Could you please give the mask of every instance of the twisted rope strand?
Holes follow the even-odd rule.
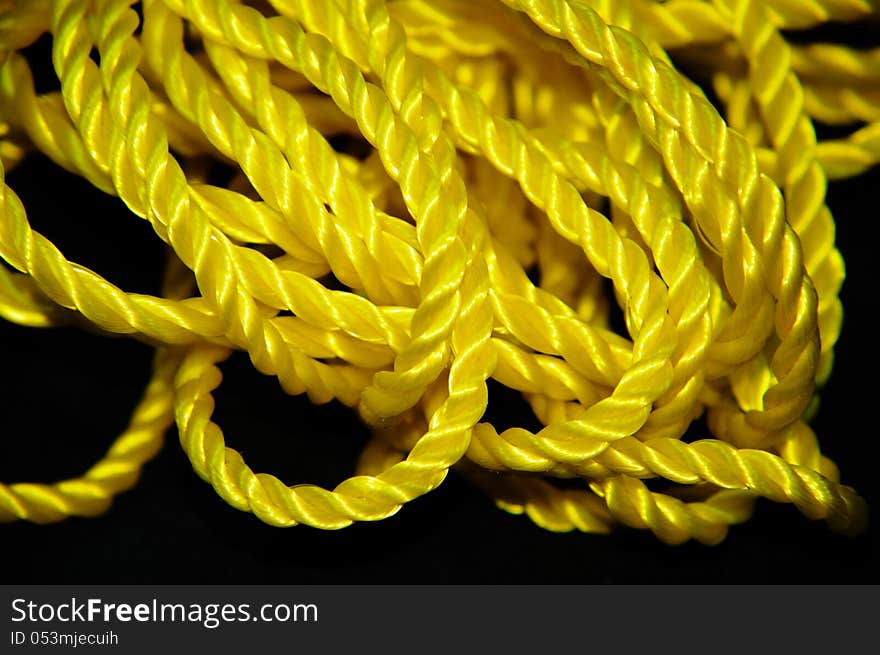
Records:
[[[0,317],[33,328],[69,323],[143,340],[158,348],[151,381],[127,428],[102,460],[81,477],[52,484],[0,484],[0,519],[44,522],[98,514],[135,481],[173,420],[192,468],[230,505],[272,525],[336,529],[389,517],[457,471],[507,512],[524,515],[546,530],[607,534],[617,524],[651,531],[664,543],[719,543],[731,527],[748,519],[759,497],[787,504],[847,535],[865,528],[865,502],[845,483],[808,424],[818,385],[832,383],[833,348],[840,332],[843,267],[825,197],[828,180],[857,175],[880,161],[877,52],[830,44],[788,44],[786,34],[832,21],[874,19],[875,0],[750,1],[638,0],[268,0],[40,0],[0,3],[0,298]],[[330,490],[252,471],[212,418],[222,362],[235,350],[246,351],[257,371],[276,377],[283,391],[323,403],[336,399],[357,411],[373,433],[352,475]],[[25,206],[5,181],[7,172],[37,152],[119,200],[173,252],[160,295],[133,294],[67,257],[29,223]],[[490,379],[521,393],[541,426],[498,429],[486,419]],[[58,86],[40,93],[32,46],[48,32]],[[710,79],[720,101],[717,111],[677,63]],[[853,126],[847,137],[818,141],[813,120]],[[709,432],[690,437],[702,416]]]

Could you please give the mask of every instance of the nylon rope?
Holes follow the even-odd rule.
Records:
[[[555,531],[609,532],[616,524],[650,530],[662,541],[719,543],[732,525],[748,520],[759,497],[789,504],[838,531],[854,535],[866,526],[866,504],[841,478],[808,424],[820,387],[828,381],[843,314],[838,295],[845,273],[825,195],[828,181],[858,175],[880,162],[880,50],[791,39],[791,34],[833,21],[877,20],[876,0],[268,0],[0,0],[0,180],[25,158],[40,154],[122,201],[172,252],[161,296],[130,293],[73,260],[30,226],[24,204],[4,181],[0,201],[0,317],[32,328],[71,323],[155,345],[153,374],[128,426],[101,460],[80,477],[51,484],[0,483],[0,520],[47,522],[104,512],[117,494],[132,487],[173,423],[193,468],[227,503],[272,525],[334,529],[391,516],[408,502],[437,488],[451,469],[468,478],[501,508]],[[372,433],[353,475],[331,490],[253,472],[211,418],[223,360],[244,350],[257,370],[318,404],[337,400],[360,414]],[[521,393],[542,427],[498,429],[485,419],[489,379]],[[58,89],[37,93],[26,48],[48,33]],[[848,136],[817,141],[814,122],[845,126]],[[234,171],[228,185],[212,184],[204,171],[212,166]]]

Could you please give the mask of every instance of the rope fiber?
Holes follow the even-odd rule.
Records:
[[[335,529],[384,518],[439,486],[453,468],[502,508],[554,531],[608,532],[617,524],[651,531],[665,543],[720,543],[731,525],[748,520],[758,497],[785,503],[847,535],[865,529],[867,506],[823,453],[808,422],[830,373],[843,315],[839,295],[845,272],[825,198],[828,180],[856,176],[880,162],[880,50],[793,38],[830,22],[878,22],[878,0],[371,0],[0,0],[0,279],[0,317],[33,328],[72,323],[106,335],[126,335],[156,347],[152,377],[124,433],[84,476],[51,484],[0,483],[0,519],[44,523],[100,513],[133,484],[174,423],[191,466],[227,503],[272,525]],[[246,351],[255,369],[315,403],[339,402],[357,412],[372,432],[353,475],[331,490],[254,472],[212,419],[222,363],[234,350]],[[25,158],[41,155],[120,200],[166,244],[169,255],[161,295],[131,293],[71,259],[34,228],[5,175]],[[521,393],[542,428],[496,429],[486,418],[489,379]],[[32,44],[48,33],[56,88],[37,92]],[[815,123],[835,125],[836,138],[817,141]]]

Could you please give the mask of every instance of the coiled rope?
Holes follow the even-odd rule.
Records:
[[[4,182],[0,200],[0,316],[35,328],[79,320],[107,333],[129,335],[157,346],[153,376],[127,430],[83,477],[54,484],[0,484],[0,519],[48,522],[105,511],[115,494],[131,487],[174,420],[192,468],[228,503],[273,525],[334,529],[387,516],[441,484],[451,467],[468,477],[501,507],[551,530],[609,531],[614,523],[651,530],[664,542],[720,542],[731,525],[747,520],[758,497],[786,503],[846,534],[865,527],[865,502],[844,484],[806,421],[817,386],[827,381],[843,315],[837,295],[845,274],[825,196],[827,180],[857,175],[880,161],[880,51],[831,44],[791,45],[783,31],[877,16],[876,0],[398,0],[144,0],[0,0],[0,158],[5,172],[35,150],[121,200],[174,251],[161,297],[130,293],[73,261],[30,226],[22,202]],[[221,362],[234,350],[246,351],[258,371],[277,377],[285,392],[355,408],[374,431],[353,476],[330,490],[253,472],[211,419]],[[490,378],[522,393],[543,428],[497,430],[484,420]],[[30,63],[21,51],[49,32],[60,90],[36,94]],[[817,142],[813,121],[853,126],[847,138]],[[672,60],[710,81],[725,119]],[[204,161],[236,171],[228,186],[209,184]],[[685,432],[702,416],[709,434]],[[611,317],[619,306],[625,330]]]

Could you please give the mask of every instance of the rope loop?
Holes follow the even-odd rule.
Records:
[[[438,487],[453,468],[503,508],[555,531],[608,532],[615,523],[651,531],[666,543],[722,541],[730,525],[748,520],[757,497],[793,504],[805,515],[851,535],[865,528],[866,504],[839,476],[807,422],[821,386],[828,382],[843,315],[839,295],[845,271],[825,197],[828,181],[857,175],[880,162],[880,50],[789,40],[791,33],[834,21],[877,19],[864,1],[624,0],[12,0],[0,3],[0,258],[0,317],[32,328],[71,323],[147,341],[157,348],[154,375],[129,427],[102,461],[79,479],[50,484],[0,484],[0,520],[52,521],[100,512],[134,482],[173,419],[192,467],[229,504],[272,525],[335,529],[391,516],[404,504]],[[373,432],[353,475],[333,489],[285,484],[270,473],[254,473],[212,420],[221,362],[235,350],[247,352],[255,368],[317,404],[337,400],[358,413]],[[22,160],[40,154],[119,200],[148,224],[171,255],[161,295],[131,293],[73,260],[30,225],[25,207],[5,179]],[[542,427],[498,429],[486,420],[490,380],[520,392]],[[57,88],[37,92],[38,41],[46,34]],[[815,122],[852,127],[848,137],[818,140]]]

